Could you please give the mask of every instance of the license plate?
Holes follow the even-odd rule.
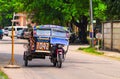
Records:
[[[49,50],[49,43],[43,42],[37,42],[36,46],[36,50],[44,50],[42,51],[46,50],[44,51]]]
[[[62,52],[59,52],[59,54],[62,54]]]

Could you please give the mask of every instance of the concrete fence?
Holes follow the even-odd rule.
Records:
[[[116,51],[120,51],[120,21],[113,21],[111,22],[105,22],[102,24],[102,28],[103,40],[102,38],[103,44],[103,49],[108,50],[106,49]]]

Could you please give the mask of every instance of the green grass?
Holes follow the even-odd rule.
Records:
[[[0,79],[8,79],[8,77],[5,73],[0,70]]]
[[[105,53],[101,52],[98,52],[95,48],[89,47],[85,48],[79,48],[79,50],[81,50],[87,53],[98,55],[103,55]]]
[[[85,48],[80,48],[78,49],[84,51],[84,53],[88,53],[94,55],[103,56],[108,57],[113,59],[118,60],[120,61],[120,57],[110,56],[104,55],[104,52],[98,52],[95,48],[89,47]]]

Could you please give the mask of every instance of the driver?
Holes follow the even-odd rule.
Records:
[[[35,48],[35,40],[33,36],[33,29],[34,29],[36,25],[37,24],[32,21],[30,25],[28,26],[29,28],[28,27],[29,33],[29,39],[28,40],[31,51],[32,50],[36,49]]]

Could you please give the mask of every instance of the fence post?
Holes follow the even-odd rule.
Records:
[[[111,21],[111,50],[113,50],[113,21]]]
[[[101,41],[103,51],[104,49],[104,21],[102,24],[102,41],[101,39],[102,43]]]

